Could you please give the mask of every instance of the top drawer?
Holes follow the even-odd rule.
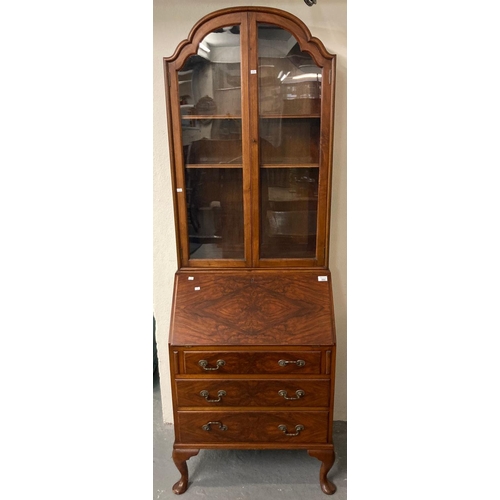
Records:
[[[274,352],[264,351],[260,352],[216,351],[184,351],[184,365],[186,374],[210,374],[217,375],[246,374],[321,374],[321,351],[278,351]]]

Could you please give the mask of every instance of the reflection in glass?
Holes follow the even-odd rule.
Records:
[[[198,120],[210,122],[213,117],[241,117],[240,43],[239,26],[221,28],[206,36],[199,44],[197,54],[190,56],[178,73],[179,92],[182,115],[194,117]]]
[[[259,125],[260,145],[260,161],[261,165],[270,164],[301,164],[306,163],[318,165],[319,161],[320,123],[319,118],[311,118],[295,119],[289,118],[277,119],[261,118]]]
[[[244,259],[242,155],[241,105],[240,43],[239,26],[220,28],[206,36],[199,45],[197,54],[190,56],[178,73],[178,78],[185,173],[186,199],[190,259]]]
[[[242,168],[186,168],[186,193],[190,259],[244,259],[244,238],[242,172]]]
[[[296,39],[287,31],[276,26],[264,24],[258,24],[259,75],[259,109],[261,115],[315,116],[319,116],[321,92],[322,69],[316,65],[310,55],[301,51]]]
[[[287,31],[274,25],[258,24],[259,85],[259,147],[261,216],[260,225],[260,258],[316,258],[318,189],[320,154],[320,113],[322,69],[316,65],[310,55],[301,51],[296,39]]]
[[[261,180],[261,258],[314,258],[316,247],[317,205],[318,197],[318,168],[264,168],[260,170]]]
[[[221,164],[219,163],[238,165],[242,165],[242,147],[241,120],[229,119],[214,120],[204,128],[210,128],[210,132],[209,137],[203,137],[187,141],[183,145],[185,164]],[[183,132],[186,130],[183,125]]]

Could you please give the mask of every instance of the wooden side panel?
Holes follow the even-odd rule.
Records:
[[[259,193],[259,126],[258,111],[259,107],[258,96],[258,57],[257,28],[254,12],[249,12],[249,38],[251,42],[248,49],[249,69],[254,72],[249,77],[249,93],[248,97],[249,109],[249,119],[250,133],[249,135],[250,151],[249,165],[251,169],[251,204],[252,244],[252,267],[258,266],[260,245],[260,217],[259,202],[260,198]]]
[[[326,374],[330,374],[331,372],[331,351],[329,350],[327,351],[326,352]]]
[[[328,254],[330,229],[329,222],[330,201],[331,195],[332,145],[331,141],[332,99],[332,90],[331,75],[332,63],[329,59],[325,64],[323,70],[321,120],[320,145],[320,160],[318,202],[317,237],[317,253],[318,265],[323,266],[327,264],[326,258]]]
[[[334,417],[333,412],[334,403],[335,383],[335,378],[336,356],[336,346],[333,346],[332,350],[331,363],[331,377],[330,400],[330,406],[329,429],[329,442],[333,442],[333,421]]]
[[[248,14],[245,14],[242,19],[241,30],[241,101],[243,105],[241,110],[242,142],[243,184],[244,214],[245,259],[246,266],[252,267],[252,243],[253,237],[252,208],[252,183],[251,179],[252,165],[252,159],[251,122],[252,104],[244,105],[252,95],[250,88],[250,74],[249,51],[251,47],[249,36],[249,25]]]
[[[172,374],[175,375],[179,374],[180,373],[179,362],[179,352],[177,351],[173,351],[173,361]]]

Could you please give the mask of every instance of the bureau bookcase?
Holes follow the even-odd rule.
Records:
[[[320,486],[325,493],[334,494],[335,486],[326,478],[335,458],[332,438],[336,340],[331,276],[328,266],[332,163],[335,59],[299,19],[284,11],[261,7],[238,7],[216,11],[200,20],[172,56],[164,59],[170,153],[178,261],[174,285],[169,344],[175,435],[172,457],[182,476],[172,489],[179,495],[188,489],[187,460],[203,449],[302,449],[320,460]]]

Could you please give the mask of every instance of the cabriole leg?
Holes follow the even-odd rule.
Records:
[[[336,490],[336,486],[331,482],[327,478],[327,474],[332,467],[335,459],[335,454],[333,449],[329,450],[323,450],[308,450],[309,455],[321,461],[322,463],[320,470],[319,476],[321,488],[324,493],[329,495],[333,494]]]
[[[181,477],[179,481],[175,483],[172,489],[175,494],[180,494],[184,493],[187,489],[188,485],[188,468],[186,462],[188,460],[199,453],[199,449],[184,449],[180,450],[174,448],[172,455],[172,458],[176,466],[181,473]]]

